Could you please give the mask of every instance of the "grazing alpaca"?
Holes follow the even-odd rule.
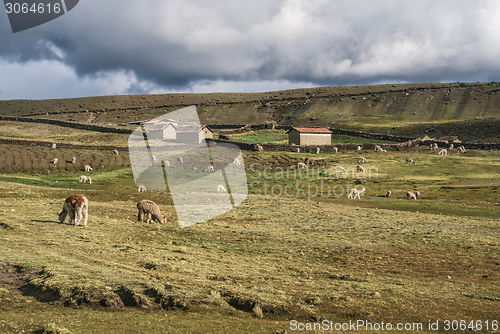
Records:
[[[297,165],[297,168],[300,169],[307,169],[308,167],[307,165],[301,162],[300,161]]]
[[[138,188],[138,192],[145,192],[146,190],[145,186],[143,185],[139,185]]]
[[[360,193],[361,195],[364,191],[365,193],[365,189],[363,186],[361,190],[359,190],[355,188],[350,189],[348,196],[348,198],[356,199],[357,196],[359,200],[360,198]]]
[[[359,165],[357,165],[356,168],[358,172],[365,172],[365,170],[363,166]]]
[[[338,153],[338,147],[334,147],[332,148],[335,153]]]
[[[339,165],[336,169],[337,172],[342,172],[346,173],[346,172],[345,168],[344,168],[340,166]]]
[[[257,145],[257,151],[261,152],[262,150],[263,152],[263,147],[261,145]]]
[[[71,163],[75,165],[76,163],[76,157],[73,157]]]
[[[92,171],[92,167],[89,165],[85,165],[84,168],[85,172],[87,172]]]
[[[79,179],[80,184],[81,183],[84,182],[82,183],[87,183],[92,184],[92,182],[91,178],[84,175],[81,175]]]
[[[320,147],[317,147],[316,150],[316,154],[319,154],[321,150]]]
[[[357,146],[357,150],[359,151],[363,149],[362,148],[361,146]]]
[[[115,148],[112,152],[113,155],[119,155],[119,153]]]
[[[416,197],[415,193],[408,191],[406,194],[408,199],[412,200],[411,199],[417,200],[415,199],[417,199],[417,195]]]
[[[214,167],[210,165],[211,166],[208,166],[205,170],[204,168],[203,172],[207,172],[212,173],[214,172]]]
[[[443,150],[440,150],[438,154],[441,155],[447,155],[447,150],[445,149],[441,149]]]
[[[465,153],[466,151],[465,147],[463,146],[461,146],[457,148],[457,152],[460,153]]]
[[[240,165],[241,163],[239,159],[238,158],[234,158],[233,161],[233,165]]]
[[[359,157],[358,158],[358,163],[366,162],[367,163],[368,161],[365,157],[361,156]]]
[[[406,163],[411,163],[416,164],[416,162],[411,158],[406,158]]]
[[[179,164],[183,164],[183,158],[180,156],[178,156],[177,159],[177,163]]]
[[[159,208],[157,204],[149,200],[142,200],[137,203],[138,213],[138,221],[143,222],[145,214],[146,216],[146,223],[150,223],[151,219],[158,222],[159,223],[165,223],[166,221],[166,217],[162,215]]]
[[[52,149],[56,149],[57,146],[56,143],[53,143],[52,145]]]
[[[392,193],[390,190],[388,190],[385,196],[387,197],[391,197]]]
[[[53,163],[55,165],[59,164],[58,163],[58,158],[54,158]]]
[[[83,223],[85,227],[87,225],[88,213],[88,201],[86,197],[80,194],[76,194],[70,196],[65,200],[62,211],[58,215],[59,221],[63,224],[68,214],[69,216],[69,222],[70,226],[74,221],[74,226],[78,226],[83,217]]]
[[[384,152],[388,152],[384,149],[379,145],[375,145],[374,150],[377,151]]]
[[[225,187],[224,186],[219,184],[217,190],[217,192],[225,192],[227,191]]]

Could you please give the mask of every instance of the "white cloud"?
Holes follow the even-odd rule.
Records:
[[[258,90],[283,85],[283,89],[302,85],[355,84],[387,82],[500,80],[500,43],[499,28],[500,4],[494,1],[475,2],[444,0],[440,1],[428,0],[413,2],[394,0],[381,1],[299,0],[256,0],[252,2],[221,0],[214,1],[152,0],[135,1],[123,0],[85,0],[63,17],[33,30],[33,35],[16,35],[4,40],[0,48],[0,59],[9,59],[10,63],[1,65],[3,73],[13,73],[8,67],[33,66],[32,70],[25,70],[14,81],[25,83],[17,88],[5,88],[0,98],[15,95],[33,96],[66,94],[77,96],[92,94],[97,95],[127,92],[189,91],[212,89],[233,91],[237,89]],[[48,67],[57,74],[41,89],[33,85],[32,75]],[[61,63],[43,63],[48,59],[57,60]]]
[[[0,95],[0,99],[36,99],[61,98],[121,94],[124,94],[133,85],[139,83],[135,75],[122,71],[107,73],[99,73],[95,75],[82,78],[78,77],[72,68],[57,61],[42,60],[44,61],[32,61],[24,63],[11,63],[4,61],[0,61],[0,87],[2,87]]]

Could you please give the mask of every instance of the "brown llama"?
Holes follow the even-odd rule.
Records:
[[[87,224],[88,214],[88,199],[84,196],[80,194],[76,194],[70,196],[65,200],[62,211],[58,215],[59,221],[63,224],[68,214],[69,216],[69,222],[70,226],[74,221],[74,226],[78,226],[82,218],[84,226],[88,225]]]
[[[157,204],[152,201],[148,200],[142,200],[137,203],[138,213],[138,221],[142,223],[146,214],[146,223],[150,223],[151,219],[160,223],[166,223],[166,217],[162,215],[159,208]]]

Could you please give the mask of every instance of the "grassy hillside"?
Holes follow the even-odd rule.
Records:
[[[459,155],[455,148],[445,157],[422,146],[379,152],[365,150],[315,154],[284,152],[243,152],[249,190],[248,198],[236,208],[209,221],[181,230],[170,193],[158,191],[137,192],[127,150],[116,155],[101,145],[126,146],[128,135],[99,133],[43,124],[0,122],[0,138],[38,139],[76,144],[72,149],[0,144],[0,333],[280,333],[291,332],[290,319],[311,323],[325,320],[341,323],[352,321],[421,323],[426,333],[428,321],[440,321],[442,332],[445,318],[472,321],[498,320],[500,251],[500,153],[496,151],[469,151]],[[395,134],[458,135],[466,140],[499,141],[500,132],[495,95],[497,83],[468,85],[452,84],[397,85],[334,87],[255,94],[186,94],[108,97],[37,101],[0,101],[0,114],[33,115],[89,123],[110,124],[152,118],[184,105],[197,104],[203,123],[257,123],[273,119],[283,124],[336,126]],[[85,194],[90,202],[88,227],[60,224],[56,218],[66,196],[77,193]],[[136,202],[142,199],[154,200],[168,219],[166,224],[137,223]],[[285,140],[285,132],[262,130],[234,136],[242,141],[260,142]],[[354,187],[366,189],[359,200],[347,199],[347,192]],[[180,176],[199,177],[193,170],[172,164]],[[311,161],[309,170],[287,170],[308,157]],[[366,157],[365,173],[356,172],[359,155]],[[406,191],[421,192],[419,200],[407,200]],[[93,184],[78,183],[81,173],[92,177]],[[359,140],[348,136],[334,136],[337,142]],[[91,172],[81,172],[86,163],[94,168]],[[407,157],[413,158],[417,164],[405,163]],[[348,173],[336,172],[339,165]],[[58,167],[50,162],[58,157]],[[392,197],[383,196],[391,189]]]
[[[0,144],[0,252],[3,256],[0,265],[0,333],[67,331],[71,333],[148,333],[157,332],[180,333],[269,333],[289,331],[291,318],[307,323],[326,319],[335,322],[364,319],[374,322],[411,322],[427,324],[428,320],[461,319],[494,319],[498,314],[499,251],[500,155],[495,151],[471,151],[459,156],[454,149],[446,158],[423,147],[378,153],[366,150],[313,155],[287,152],[243,152],[250,194],[242,204],[230,212],[201,224],[180,230],[170,194],[157,191],[137,192],[127,151],[117,156],[106,150],[51,148]],[[87,228],[58,223],[56,215],[67,195],[80,192],[90,199],[90,216]],[[156,201],[167,218],[168,224],[147,224],[137,222],[136,202],[145,198]],[[309,156],[315,164],[309,171],[282,171]],[[93,166],[91,185],[77,182],[84,164]],[[355,185],[367,188],[360,200],[347,200],[346,191]],[[36,125],[24,136],[51,135],[55,128]],[[74,142],[82,135],[77,131],[68,130],[51,138]],[[360,155],[367,157],[366,174],[354,172]],[[4,135],[23,136],[22,128],[10,125],[3,131]],[[421,191],[421,198],[415,201],[406,200],[406,191]],[[119,146],[124,137],[116,133],[109,140]],[[337,174],[336,166],[346,167],[348,174]],[[417,165],[404,163],[409,155],[416,161]],[[57,167],[49,162],[55,156],[61,161]],[[389,199],[383,196],[388,188],[394,193]],[[77,165],[69,163],[73,156],[77,157]]]
[[[209,222],[184,230],[178,228],[172,218],[172,207],[159,201],[162,210],[170,216],[167,225],[149,225],[136,223],[134,200],[102,202],[93,199],[92,192],[84,191],[91,200],[91,216],[87,228],[58,224],[54,218],[65,193],[51,194],[44,188],[18,186],[14,188],[3,182],[8,192],[22,196],[17,200],[2,198],[0,249],[6,262],[19,265],[11,268],[9,277],[24,277],[22,298],[15,289],[1,288],[0,298],[16,302],[2,305],[1,333],[29,331],[54,323],[75,333],[120,333],[131,327],[134,333],[149,333],[155,330],[172,333],[209,333],[232,332],[238,328],[250,333],[271,333],[289,328],[289,320],[312,321],[323,318],[336,322],[369,318],[375,322],[420,322],[425,324],[430,319],[494,319],[498,309],[498,224],[494,220],[427,214],[408,215],[403,212],[377,209],[360,209],[323,202],[252,196],[236,210]],[[15,218],[18,211],[24,212],[23,218]],[[101,312],[102,308],[121,312]],[[90,304],[96,311],[90,312],[87,308]]]
[[[258,93],[169,94],[159,95],[111,96],[53,100],[18,100],[0,101],[0,113],[6,115],[47,117],[93,124],[114,124],[152,118],[186,105],[197,105],[201,121],[205,124],[246,124],[274,120],[281,124],[312,126],[326,126],[365,130],[406,135],[422,135],[431,128],[438,126],[440,131],[430,134],[441,135],[456,134],[467,140],[494,142],[499,141],[500,126],[498,120],[500,116],[500,83],[454,83],[438,84],[424,83],[418,84],[325,87]],[[467,129],[471,127],[477,129],[471,133]]]

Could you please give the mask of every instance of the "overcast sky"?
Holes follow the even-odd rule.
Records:
[[[81,0],[75,8],[58,19],[32,29],[13,34],[6,13],[0,11],[0,99],[26,98],[31,99],[59,98],[102,95],[180,92],[214,92],[218,91],[249,92],[330,85],[347,85],[410,82],[500,81],[500,1],[421,0],[406,1],[268,0]]]

